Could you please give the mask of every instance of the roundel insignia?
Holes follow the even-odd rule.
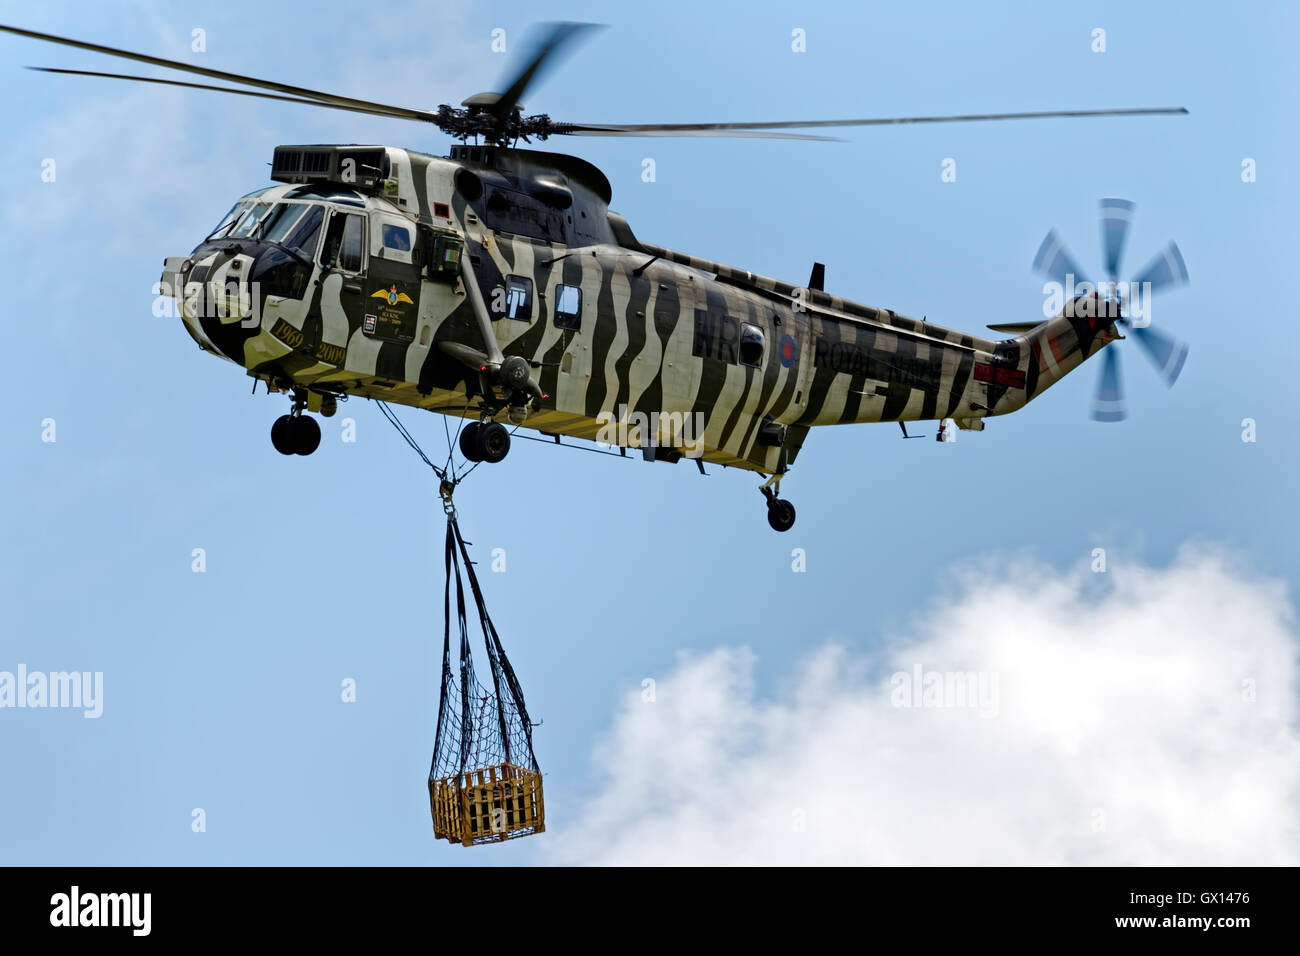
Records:
[[[783,367],[788,368],[796,361],[797,355],[797,351],[794,339],[789,335],[785,335],[780,344],[779,357]]]

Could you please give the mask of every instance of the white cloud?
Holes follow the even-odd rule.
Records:
[[[908,639],[887,638],[888,651],[869,660],[830,644],[810,656],[790,686],[775,699],[758,695],[752,677],[756,658],[744,648],[682,658],[675,672],[657,682],[655,703],[631,692],[594,759],[604,778],[590,803],[550,829],[556,854],[568,862],[675,864],[1291,864],[1300,862],[1296,809],[1300,780],[1300,732],[1297,728],[1297,637],[1292,607],[1279,583],[1257,579],[1210,553],[1186,551],[1169,569],[1112,566],[1109,574],[1061,573],[1032,563],[1007,567],[999,579],[964,577],[952,598],[919,620]],[[982,672],[996,683],[996,707],[894,707],[890,676],[919,666],[925,671]]]

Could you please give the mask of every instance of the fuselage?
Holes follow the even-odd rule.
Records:
[[[980,428],[985,417],[1014,411],[1115,337],[1110,323],[1061,316],[1013,339],[993,341],[640,242],[620,216],[609,211],[609,183],[595,167],[572,157],[521,150],[457,147],[447,159],[390,147],[308,147],[277,148],[273,176],[283,182],[240,199],[217,230],[188,256],[167,260],[163,286],[176,297],[186,327],[202,348],[237,363],[276,390],[302,389],[317,396],[360,395],[470,418],[521,404],[485,377],[475,356],[488,351],[465,281],[472,273],[501,353],[527,358],[541,392],[515,421],[544,433],[638,445],[685,446],[692,457],[766,473],[784,473],[813,425],[953,419],[962,427]]]

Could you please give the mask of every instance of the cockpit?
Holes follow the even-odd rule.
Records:
[[[363,272],[366,249],[366,200],[357,193],[308,185],[287,190],[280,185],[245,195],[232,206],[199,246],[233,243],[256,260],[249,277],[261,283],[261,293],[301,299],[315,266],[352,275]],[[410,260],[413,243],[412,224],[398,221],[383,224],[379,243],[371,252],[382,257],[390,247]]]
[[[193,283],[222,287],[216,292],[202,292],[187,305],[192,311],[211,306],[219,316],[221,302],[238,302],[241,313],[271,314],[297,328],[311,316],[344,314],[371,338],[405,343],[415,337],[423,281],[449,283],[459,280],[464,237],[455,229],[421,222],[386,199],[368,196],[337,183],[276,185],[247,194],[235,202],[188,258],[193,270],[177,277],[187,289]],[[388,299],[387,306],[369,300]]]
[[[386,342],[427,344],[432,326],[418,324],[430,306],[422,304],[426,295],[446,296],[446,292],[430,293],[428,282],[444,287],[461,281],[465,237],[450,218],[446,202],[422,209],[406,184],[410,181],[409,164],[388,165],[371,156],[345,150],[342,159],[359,170],[357,180],[340,181],[345,171],[303,181],[321,163],[303,160],[272,175],[279,182],[236,199],[189,256],[172,259],[163,280],[176,291],[188,329],[205,348],[242,363],[250,359],[244,344],[262,334],[268,340],[250,348],[263,357],[287,345],[298,355],[311,355],[326,364],[340,364],[351,334]],[[381,182],[361,174],[375,166],[388,177]],[[332,158],[326,171],[336,169]]]

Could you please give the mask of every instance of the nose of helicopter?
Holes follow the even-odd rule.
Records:
[[[257,332],[260,324],[256,299],[252,294],[248,278],[254,258],[242,250],[211,250],[200,247],[189,257],[167,257],[159,286],[161,294],[173,300],[173,314],[181,318],[187,332],[203,350],[243,365],[243,343]]]

